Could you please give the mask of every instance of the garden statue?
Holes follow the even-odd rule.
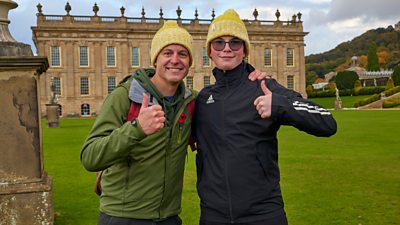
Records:
[[[51,128],[55,127],[59,127],[59,116],[60,106],[58,103],[57,95],[56,92],[56,88],[54,83],[54,79],[52,77],[50,84],[50,100],[49,104],[46,104],[46,113],[47,123],[47,127]]]
[[[340,97],[338,88],[337,87],[335,93],[336,97],[335,104],[335,109],[337,110],[342,109],[342,102]]]

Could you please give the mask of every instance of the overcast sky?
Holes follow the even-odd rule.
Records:
[[[100,9],[98,16],[119,16],[121,6],[126,7],[125,16],[130,17],[140,17],[142,5],[145,9],[146,17],[159,17],[159,8],[163,7],[164,17],[176,18],[176,11],[178,4],[182,10],[181,18],[194,19],[194,10],[198,9],[199,19],[210,19],[213,7],[217,16],[223,13],[226,9],[231,8],[235,9],[243,19],[254,19],[252,13],[256,7],[259,13],[258,20],[275,20],[275,12],[278,8],[281,14],[280,20],[286,21],[299,12],[303,14],[302,18],[304,31],[309,33],[305,38],[306,45],[305,49],[306,55],[328,51],[344,41],[348,41],[370,29],[392,25],[400,21],[400,0],[284,0],[238,0],[201,0],[197,1],[179,0],[154,0],[150,1],[132,0],[68,0],[72,8],[70,15],[93,15],[92,8],[96,1]],[[19,42],[30,44],[36,52],[32,39],[31,27],[36,25],[37,4],[40,3],[44,14],[51,14],[64,15],[66,0],[13,0],[20,6],[10,11],[9,16],[11,22],[9,26],[12,36]]]

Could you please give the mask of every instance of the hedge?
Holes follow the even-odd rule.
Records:
[[[371,96],[370,97],[359,100],[358,101],[354,103],[354,107],[357,108],[357,107],[366,105],[371,103],[380,99],[380,95],[379,94],[375,94]]]
[[[396,97],[393,98],[389,99],[388,99],[384,101],[383,100],[382,107],[385,108],[390,108],[400,105],[400,96]]]

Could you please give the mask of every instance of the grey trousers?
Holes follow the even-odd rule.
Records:
[[[104,213],[100,212],[100,214],[98,220],[98,225],[182,225],[182,220],[177,216],[170,217],[164,220],[160,221],[149,220],[143,219],[139,219],[125,218],[110,216]]]

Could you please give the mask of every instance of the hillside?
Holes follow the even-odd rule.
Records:
[[[378,48],[378,53],[380,52],[385,58],[382,62],[381,67],[391,69],[400,62],[400,31],[393,28],[393,26],[389,26],[386,28],[379,28],[370,30],[350,41],[344,42],[340,44],[332,50],[323,53],[310,55],[305,57],[306,67],[306,74],[313,71],[320,77],[331,71],[335,71],[337,67],[345,63],[349,64],[352,56],[365,56],[368,54],[368,50],[372,42],[375,42]]]

